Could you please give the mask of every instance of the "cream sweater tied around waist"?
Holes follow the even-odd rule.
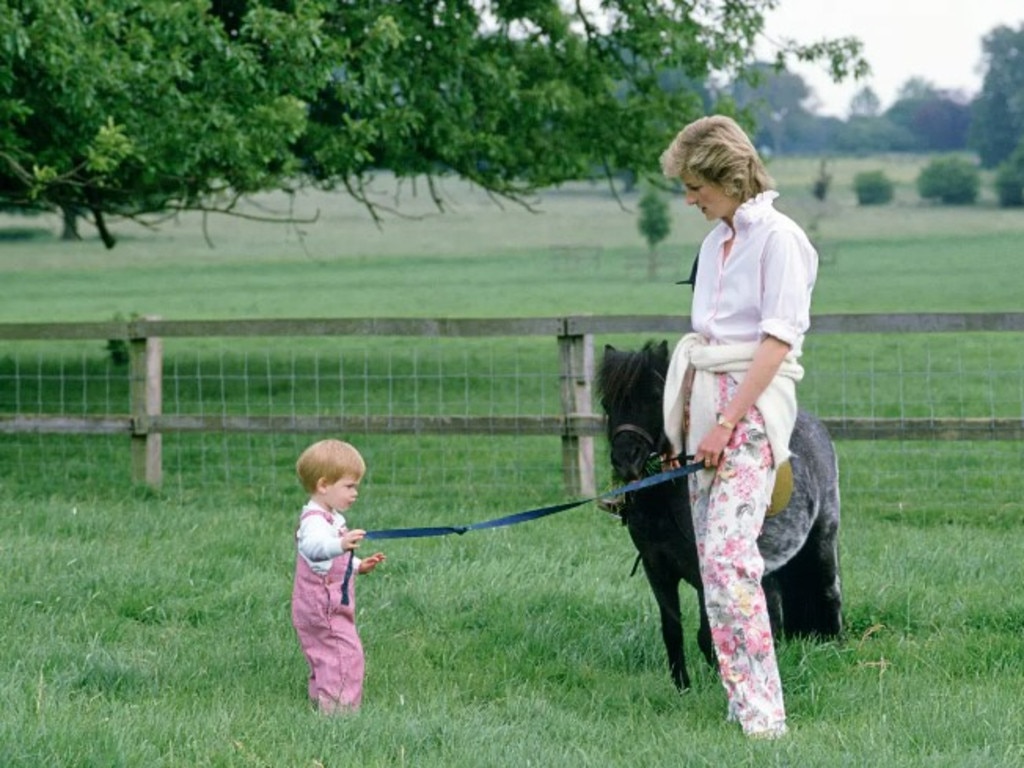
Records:
[[[695,370],[690,397],[690,421],[685,444],[693,447],[716,423],[715,373],[733,373],[739,381],[748,369],[759,342],[719,345],[710,345],[700,334],[690,333],[683,336],[676,346],[672,356],[666,378],[663,405],[665,431],[676,456],[682,452],[684,444],[682,432],[684,405],[683,383],[688,365],[693,365]],[[787,356],[773,380],[755,402],[762,415],[776,467],[790,457],[789,443],[797,415],[796,385],[803,377],[804,369],[795,358]]]

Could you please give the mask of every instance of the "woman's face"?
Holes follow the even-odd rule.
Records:
[[[721,187],[698,179],[684,175],[682,179],[685,186],[687,205],[697,206],[709,221],[724,220],[731,225],[733,216],[739,205],[739,201],[725,194]]]

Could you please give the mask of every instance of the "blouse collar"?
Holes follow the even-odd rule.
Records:
[[[773,202],[780,194],[774,190],[767,190],[747,200],[738,207],[733,218],[733,224],[736,229],[749,226],[766,217],[773,209]]]

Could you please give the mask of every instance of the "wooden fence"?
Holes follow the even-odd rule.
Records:
[[[430,319],[404,318],[178,321],[144,318],[121,322],[0,324],[0,340],[125,340],[129,349],[130,414],[77,415],[0,414],[0,434],[123,434],[131,438],[132,478],[157,487],[162,483],[162,434],[178,432],[240,432],[311,433],[360,431],[397,434],[484,434],[557,435],[561,438],[563,475],[568,493],[592,495],[595,491],[594,438],[603,432],[603,417],[593,411],[594,337],[598,334],[665,334],[674,338],[690,330],[687,319],[675,316],[632,315],[502,319]],[[273,337],[303,337],[489,337],[550,336],[557,340],[560,364],[561,414],[557,416],[419,416],[372,415],[246,416],[162,414],[163,338]],[[1024,332],[1024,313],[934,313],[869,315],[853,314],[814,316],[814,334]],[[900,419],[846,418],[824,420],[835,439],[1024,439],[1024,421],[1018,418]]]

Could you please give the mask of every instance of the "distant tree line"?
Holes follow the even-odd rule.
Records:
[[[932,153],[975,151],[983,168],[996,168],[1009,161],[1024,141],[1024,24],[1017,30],[1000,25],[982,39],[984,77],[981,92],[973,97],[941,89],[921,76],[909,79],[901,88],[895,102],[883,111],[878,96],[868,87],[859,91],[851,102],[848,120],[816,115],[813,111],[813,95],[800,76],[762,64],[751,68],[752,79],[740,79],[728,88],[738,105],[751,111],[757,124],[756,141],[761,148],[776,154],[873,154],[895,152]]]
[[[968,150],[972,116],[972,104],[959,94],[943,91],[921,78],[912,78],[902,86],[895,102],[882,112],[879,98],[871,88],[864,88],[856,94],[850,105],[850,115],[846,120],[817,114],[803,104],[814,97],[801,78],[793,73],[773,73],[767,69],[763,81],[770,87],[741,84],[733,89],[739,104],[751,110],[757,117],[756,143],[764,150],[774,154],[815,154],[826,153],[864,155],[892,152],[932,153]]]

